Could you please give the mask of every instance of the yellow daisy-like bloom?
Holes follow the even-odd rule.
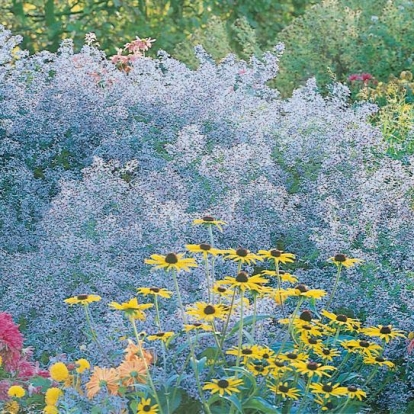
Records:
[[[101,297],[97,295],[80,294],[80,295],[75,296],[64,300],[64,302],[70,305],[77,304],[87,305],[93,302],[101,301]]]
[[[248,361],[246,365],[244,367],[255,376],[257,376],[261,375],[266,376],[270,373],[271,365],[265,361]]]
[[[379,345],[375,343],[366,341],[367,340],[347,340],[349,341],[344,341],[340,344],[346,343],[345,344],[344,348],[351,348],[352,352],[356,352],[367,356],[378,355],[382,352],[383,348]]]
[[[59,399],[63,394],[63,391],[60,389],[56,387],[52,387],[48,389],[45,394],[45,401],[46,405],[51,406],[55,406],[57,403]]]
[[[197,244],[185,245],[186,248],[189,252],[194,253],[202,253],[204,258],[208,258],[207,257],[209,254],[215,256],[225,253],[225,251],[213,247],[209,244],[203,243],[201,244]]]
[[[150,335],[146,338],[151,341],[160,340],[164,342],[165,342],[171,338],[173,335],[174,337],[174,332],[158,332],[158,333],[151,335]]]
[[[52,405],[48,405],[44,407],[43,412],[45,414],[58,414],[59,412],[56,406]]]
[[[152,404],[150,399],[141,399],[139,404],[138,405],[137,410],[137,414],[157,414],[158,412],[158,404]]]
[[[300,340],[305,347],[305,348],[313,350],[322,346],[322,340],[314,337],[309,336],[309,337],[305,335],[300,337]]]
[[[341,314],[337,315],[326,310],[322,310],[320,313],[331,321],[329,323],[337,327],[343,327],[347,329],[347,330],[354,331],[359,329],[360,327],[360,321],[357,320],[346,316],[346,315]]]
[[[325,291],[321,289],[309,289],[306,285],[302,284],[299,284],[294,287],[294,295],[309,298],[320,299],[327,294]]]
[[[295,255],[291,253],[286,253],[280,250],[276,249],[272,249],[270,250],[259,250],[258,254],[267,259],[269,259],[273,260],[278,263],[290,263],[294,262],[295,258]]]
[[[323,398],[319,396],[314,399],[314,402],[320,405],[321,407],[321,411],[330,411],[334,410],[337,406],[338,405],[334,404],[332,400],[329,400],[327,401]]]
[[[321,377],[325,375],[325,376],[330,377],[330,376],[327,371],[332,371],[336,369],[335,367],[326,365],[319,364],[315,362],[311,361],[300,361],[296,362],[291,363],[296,369],[299,373],[309,376],[311,376],[315,375],[321,378]]]
[[[86,385],[87,395],[88,398],[91,399],[105,386],[111,395],[116,395],[118,391],[119,385],[119,376],[118,371],[113,368],[106,368],[94,367],[93,373],[89,381]]]
[[[234,294],[234,290],[227,288],[220,283],[221,282],[216,282],[213,287],[213,292],[221,296],[228,297],[233,295]]]
[[[26,393],[23,387],[16,385],[12,386],[8,389],[8,396],[12,398],[20,398],[24,397]]]
[[[243,264],[254,264],[258,261],[263,261],[262,257],[252,253],[247,249],[243,248],[239,248],[237,249],[229,249],[225,251],[228,254],[223,258],[226,259],[231,260],[236,262],[240,262]]]
[[[271,359],[275,356],[275,352],[272,349],[265,346],[257,346],[257,352],[260,358],[267,361]]]
[[[347,395],[347,388],[345,387],[340,386],[340,383],[332,385],[332,383],[323,384],[321,383],[314,383],[309,386],[311,387],[310,388],[311,392],[315,394],[319,394],[326,398],[333,397],[338,397],[342,396]]]
[[[379,356],[368,356],[363,360],[364,364],[371,365],[388,366],[386,367],[392,368],[395,366],[394,363]]]
[[[223,285],[230,285],[231,288],[237,288],[244,292],[246,290],[260,290],[262,286],[261,285],[268,283],[267,279],[262,277],[259,275],[249,276],[245,271],[240,271],[236,277],[232,277],[228,276],[224,278],[224,280],[220,282]]]
[[[392,339],[393,339],[397,337],[405,337],[405,336],[401,330],[393,329],[392,325],[383,326],[381,325],[376,326],[378,327],[373,327],[365,328],[361,329],[361,333],[362,333],[368,336],[374,337],[378,337],[383,340],[387,343]]]
[[[339,356],[342,354],[337,350],[338,349],[325,347],[321,345],[313,348],[314,353],[319,356],[319,357],[325,361],[329,361],[332,362],[334,358]]]
[[[205,216],[201,219],[197,219],[193,220],[193,225],[216,226],[220,232],[223,232],[223,228],[220,226],[225,225],[227,223],[221,220],[218,220],[213,217],[209,216]]]
[[[267,384],[268,388],[276,394],[280,395],[285,399],[290,399],[295,400],[299,399],[300,395],[300,393],[299,389],[292,387],[291,388],[287,382],[282,383],[278,383],[277,385],[270,382],[267,382]]]
[[[132,386],[137,383],[145,383],[146,381],[147,370],[145,361],[141,358],[136,358],[132,360],[123,361],[118,368],[118,373],[123,385],[128,386]]]
[[[322,328],[320,326],[308,323],[301,323],[297,324],[293,324],[295,331],[296,332],[300,333],[301,338],[302,337],[318,337],[323,336],[324,333]]]
[[[3,408],[2,413],[9,414],[18,414],[20,407],[20,406],[17,401],[7,401],[3,406]]]
[[[355,399],[355,398],[361,401],[362,401],[363,398],[366,398],[366,394],[363,390],[351,385],[347,387],[347,394],[345,394],[351,398],[351,399]]]
[[[269,367],[270,375],[271,375],[276,378],[286,373],[286,371],[290,370],[289,363],[278,358],[273,358],[269,361],[270,365]]]
[[[137,293],[141,294],[145,296],[151,295],[153,296],[162,297],[167,299],[171,298],[172,292],[164,288],[153,287],[145,288],[147,287],[142,287],[137,289]]]
[[[205,302],[194,302],[194,307],[189,309],[186,313],[194,317],[198,320],[209,322],[211,322],[215,319],[223,319],[226,317],[227,313],[223,305],[219,304],[213,305],[214,304],[209,304]]]
[[[273,293],[272,297],[278,305],[280,305],[284,303],[289,297],[297,295],[294,289],[275,289]]]
[[[319,320],[313,318],[312,312],[309,310],[305,310],[301,312],[301,314],[297,317],[293,318],[292,323],[295,327],[300,327],[300,326],[309,324],[314,322],[318,322]],[[291,322],[291,318],[283,318],[285,319],[280,319],[277,321],[281,324],[290,324]]]
[[[255,345],[242,345],[241,349],[237,346],[227,351],[226,350],[226,354],[231,355],[233,355],[237,357],[242,357],[244,362],[245,364],[247,360],[252,359],[261,359],[261,349],[259,346]]]
[[[276,271],[270,270],[265,270],[261,272],[262,275],[274,277],[279,277],[281,281],[281,282],[285,282],[294,283],[298,282],[298,279],[293,275],[289,273],[287,273],[281,270],[279,270],[279,276]]]
[[[49,368],[49,372],[52,379],[58,382],[66,381],[69,377],[69,372],[65,364],[61,362],[58,362],[54,364]]]
[[[78,360],[74,363],[77,365],[76,371],[81,374],[82,373],[86,370],[90,369],[90,365],[88,361],[86,359],[82,358]]]
[[[242,391],[238,387],[244,382],[240,379],[232,377],[222,379],[214,379],[210,382],[206,383],[206,385],[202,388],[205,390],[210,390],[212,394],[219,393],[222,397],[225,393],[230,395]]]
[[[354,265],[362,262],[362,260],[361,259],[349,258],[345,255],[343,254],[336,254],[335,256],[328,259],[328,261],[334,262],[333,263],[337,266],[341,266],[350,267],[354,266]]]
[[[165,256],[156,254],[150,256],[150,259],[146,259],[143,261],[147,264],[153,265],[155,269],[164,269],[168,271],[176,270],[177,272],[181,270],[187,271],[191,271],[190,267],[199,267],[196,263],[194,258],[185,258],[183,253],[169,253]]]
[[[288,353],[280,354],[278,357],[280,360],[285,361],[293,362],[306,361],[309,359],[309,355],[305,354],[306,353],[287,352]]]
[[[132,298],[130,301],[120,304],[116,302],[111,302],[108,306],[114,309],[122,311],[128,316],[134,319],[145,320],[145,313],[142,311],[152,307],[153,307],[153,304],[139,304],[137,298]]]
[[[193,324],[188,324],[184,325],[184,328],[185,332],[189,332],[194,330],[198,330],[211,331],[213,330],[212,326],[210,325],[199,323],[195,323]]]

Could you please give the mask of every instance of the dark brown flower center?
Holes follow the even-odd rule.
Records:
[[[333,388],[332,386],[325,384],[322,388],[323,391],[328,393],[332,392]]]
[[[146,405],[143,407],[143,411],[148,412],[152,411],[151,410],[151,406],[150,405]]]
[[[200,244],[199,246],[201,250],[208,251],[211,249],[211,245],[207,244]]]
[[[295,286],[295,289],[299,290],[302,293],[306,293],[308,291],[308,287],[307,286],[303,284],[300,284]]]
[[[241,257],[245,257],[247,256],[249,252],[248,250],[243,248],[240,248],[236,250],[236,255],[240,256]]]
[[[223,293],[227,291],[227,288],[221,287],[219,287],[217,288],[218,292]]]
[[[224,379],[220,379],[222,380],[219,380],[217,384],[220,388],[224,389],[228,388],[229,384],[230,383],[226,380]]]
[[[293,359],[294,360],[298,358],[298,355],[294,353],[289,353],[286,355],[289,359]]]
[[[316,371],[318,369],[319,365],[315,362],[309,362],[309,364],[308,362],[306,366],[308,370]]]
[[[385,362],[385,359],[381,357],[377,357],[375,359],[377,362],[381,362],[379,363]]]
[[[154,293],[158,293],[160,292],[160,288],[153,287],[152,286],[149,290]]]
[[[381,328],[380,331],[381,334],[391,334],[392,331],[391,330],[389,326],[385,326]]]
[[[280,257],[283,252],[283,251],[278,250],[276,249],[272,249],[271,251],[270,249],[270,253],[272,257]]]
[[[325,408],[329,409],[330,410],[334,409],[335,407],[335,405],[331,402],[330,401],[325,404]]]
[[[216,221],[214,220],[216,219],[211,216],[205,216],[201,219],[204,221],[209,222]]]
[[[283,367],[285,367],[285,363],[281,361],[275,361],[275,365],[280,368]]]
[[[240,283],[244,283],[248,282],[249,278],[247,273],[243,271],[239,272],[236,278],[236,281]]]
[[[250,355],[254,352],[250,349],[243,349],[241,353],[244,355]]]
[[[165,262],[169,264],[174,264],[178,263],[178,258],[176,254],[174,253],[168,253],[165,258]]]
[[[313,338],[309,338],[308,342],[310,342],[308,343],[314,345],[318,343],[318,340],[317,339],[312,337]]]
[[[330,351],[328,348],[324,348],[322,351],[323,354],[326,355],[330,355],[331,352]]]
[[[359,340],[359,346],[363,347],[364,348],[369,348],[370,344],[368,341],[361,340],[360,342]]]
[[[305,310],[300,314],[299,319],[304,320],[302,321],[310,322],[312,319],[312,314],[309,310]]]
[[[258,372],[263,372],[264,370],[264,369],[263,365],[259,364],[255,364],[254,367],[254,369]]]
[[[262,354],[262,358],[265,359],[271,358],[269,357],[271,356],[267,353],[263,353],[265,354]]]
[[[163,337],[165,334],[165,332],[161,332],[154,334],[158,337]]]
[[[337,262],[345,262],[346,260],[346,256],[343,254],[337,254],[334,256],[334,260]]]
[[[202,326],[202,323],[194,323],[193,325],[194,327],[198,327]]]
[[[214,307],[215,306],[209,305],[207,305],[204,309],[204,314],[209,315],[211,315],[215,313],[216,311]]]
[[[357,387],[353,386],[348,386],[347,388],[349,392],[356,392],[358,390]]]
[[[347,316],[343,315],[344,314],[339,314],[338,316],[337,314],[336,320],[340,322],[347,322],[348,319]]]
[[[82,295],[78,295],[77,298],[79,300],[84,300],[88,299],[88,296],[90,295],[84,294],[80,294]]]
[[[289,388],[283,385],[280,385],[278,388],[280,392],[285,393],[289,391]]]
[[[309,331],[310,330],[312,330],[312,326],[308,325],[303,325],[302,328]]]

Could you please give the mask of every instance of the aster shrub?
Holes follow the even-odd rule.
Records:
[[[341,84],[332,84],[329,96],[321,96],[313,79],[297,91],[285,101],[266,83],[276,76],[283,46],[245,63],[230,55],[218,65],[200,48],[195,49],[201,65],[194,71],[160,51],[158,59],[137,55],[124,66],[105,57],[92,38],[78,54],[67,40],[56,54],[44,52],[31,56],[14,52],[19,39],[2,29],[0,39],[0,144],[1,152],[0,243],[0,308],[11,313],[43,362],[57,353],[68,353],[72,361],[80,357],[85,347],[96,362],[105,362],[93,334],[82,330],[84,314],[73,307],[69,311],[61,306],[63,299],[89,293],[104,297],[95,307],[94,333],[101,335],[101,347],[109,359],[119,357],[117,341],[128,322],[106,306],[110,301],[127,302],[138,286],[156,285],[171,291],[176,287],[171,279],[150,271],[143,261],[156,251],[165,254],[189,242],[206,241],[200,229],[187,224],[196,217],[212,215],[229,223],[224,237],[217,235],[216,246],[242,245],[253,251],[273,246],[294,252],[301,258],[294,269],[305,283],[327,291],[332,287],[325,259],[338,251],[364,259],[364,265],[350,271],[338,281],[337,293],[330,304],[332,311],[349,312],[370,324],[394,325],[401,330],[413,331],[412,275],[414,239],[412,199],[413,172],[411,155],[398,159],[390,156],[381,130],[369,121],[379,108],[370,102],[349,106],[350,89]],[[186,304],[206,293],[204,272],[197,267],[188,278],[177,280]],[[177,319],[170,319],[168,330],[178,331]],[[169,315],[173,308],[163,303],[161,315]],[[222,262],[223,273],[228,272],[229,264]],[[127,57],[130,51],[126,50],[117,55]]]

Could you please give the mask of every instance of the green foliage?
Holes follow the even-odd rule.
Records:
[[[404,0],[373,0],[368,2],[363,0],[325,0],[306,11],[304,16],[297,19],[280,33],[277,39],[285,44],[286,50],[281,62],[281,72],[275,83],[277,88],[287,95],[309,78],[315,76],[322,87],[332,82],[332,72],[339,81],[345,81],[351,73],[369,72],[378,80],[387,80],[391,73],[398,74],[402,71],[411,69],[413,62],[412,46],[414,39],[414,32],[410,29],[414,16],[414,2]]]

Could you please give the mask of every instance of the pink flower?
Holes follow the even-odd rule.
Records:
[[[361,80],[364,82],[366,82],[373,79],[373,76],[369,73],[363,73],[359,76],[361,76]]]
[[[350,82],[362,80],[361,75],[357,74],[353,74],[348,77],[348,81],[350,81]]]
[[[1,380],[0,383],[0,401],[4,401],[8,399],[9,399],[8,394],[8,389],[9,389],[11,385],[9,381],[7,380]]]
[[[412,339],[409,343],[407,347],[407,350],[408,354],[411,354],[412,351],[413,353],[414,349],[414,339]]]
[[[0,356],[2,356],[4,363],[6,369],[17,364],[20,359],[20,351],[22,350],[23,342],[23,337],[19,330],[17,325],[14,323],[10,314],[4,312],[0,312]]]

